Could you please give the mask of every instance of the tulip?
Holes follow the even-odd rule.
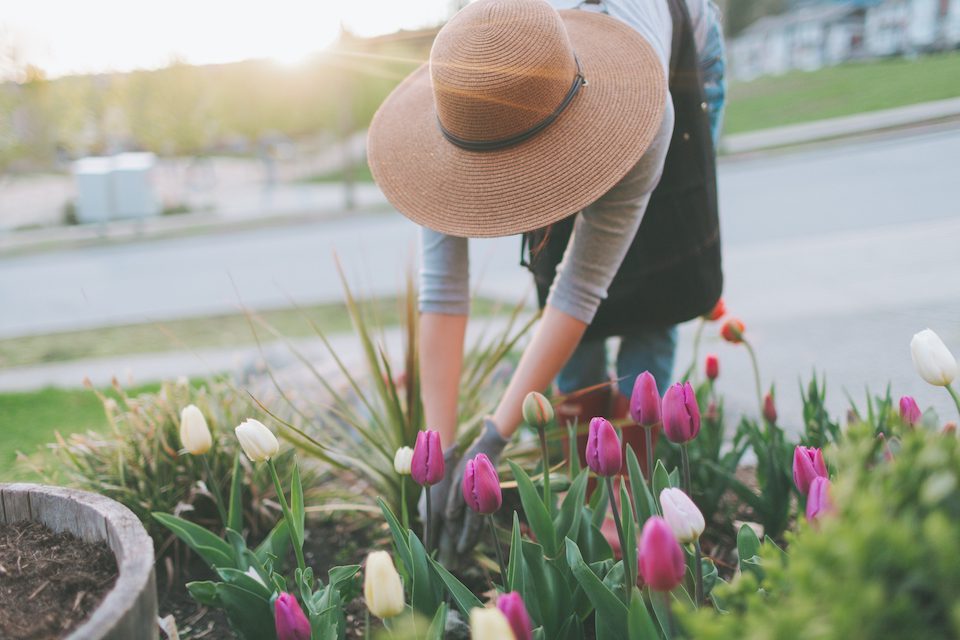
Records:
[[[717,355],[713,354],[709,354],[706,358],[705,366],[706,374],[709,380],[714,381],[719,377],[719,360]]]
[[[643,371],[636,379],[630,399],[629,412],[634,421],[644,427],[656,426],[661,421],[661,410],[660,397],[654,376],[648,371]]]
[[[764,398],[763,407],[763,417],[772,425],[776,424],[777,418],[778,417],[773,394],[771,393],[767,393]]]
[[[900,416],[902,421],[911,427],[915,427],[921,419],[922,413],[915,399],[910,396],[904,396],[900,398],[899,405]]]
[[[724,340],[733,344],[738,344],[743,342],[743,334],[745,330],[745,326],[743,322],[735,318],[730,318],[722,325],[720,333]]]
[[[668,523],[660,516],[652,516],[646,521],[641,534],[638,556],[638,564],[639,572],[645,584],[655,591],[668,592],[677,587],[683,580],[686,568],[684,555]]]
[[[678,488],[666,488],[661,491],[660,500],[664,519],[670,527],[678,541],[682,543],[692,543],[699,539],[705,528],[705,521],[701,512],[685,492]]]
[[[276,633],[278,640],[310,640],[312,631],[310,623],[301,608],[295,596],[285,592],[277,597],[274,604],[275,624]]]
[[[720,297],[710,312],[704,316],[704,319],[711,321],[716,321],[723,317],[726,313],[725,301]]]
[[[411,460],[411,474],[415,482],[423,486],[430,486],[440,481],[444,475],[444,458],[438,431],[419,431]]]
[[[830,487],[830,482],[828,478],[823,476],[818,476],[811,481],[806,508],[806,516],[808,520],[812,521],[817,519],[824,514],[832,511],[833,505],[829,495]]]
[[[524,603],[519,593],[515,592],[512,592],[501,595],[497,601],[497,607],[505,617],[512,630],[516,640],[532,640],[532,623]]]
[[[662,418],[665,436],[672,442],[681,444],[693,440],[699,432],[700,426],[700,414],[694,390],[690,382],[682,383],[677,383],[668,388],[663,398],[662,409]]]
[[[552,406],[548,399],[542,394],[537,392],[529,392],[522,403],[522,414],[525,422],[539,430],[548,426],[554,420],[554,411]]]
[[[467,461],[461,486],[464,499],[469,507],[474,511],[482,515],[489,515],[497,511],[502,503],[502,496],[497,472],[490,460],[485,454],[480,453],[473,459]]]
[[[621,470],[622,460],[621,442],[612,424],[607,420],[601,417],[595,417],[590,421],[588,439],[586,450],[586,457],[589,468],[598,475],[608,477],[615,475]]]
[[[185,450],[193,455],[202,455],[209,451],[212,445],[212,438],[204,416],[196,406],[191,404],[183,408],[181,412],[180,429],[180,439]]]
[[[385,551],[373,551],[367,556],[364,580],[364,595],[368,610],[374,615],[382,619],[390,618],[401,614],[405,608],[404,592],[400,577],[395,568],[389,553]]]
[[[910,344],[912,360],[917,371],[923,379],[931,385],[948,387],[957,375],[958,366],[954,357],[936,333],[929,329],[925,329],[913,336]]]
[[[235,428],[236,435],[244,452],[252,462],[257,462],[269,460],[276,455],[279,449],[279,442],[272,432],[260,422],[254,419],[248,419]]]
[[[470,612],[470,619],[471,639],[476,640],[517,640],[505,615],[498,608],[487,608],[475,607]]]
[[[952,436],[956,435],[957,431],[957,424],[954,422],[948,422],[943,425],[942,433],[943,435]]]
[[[793,466],[793,476],[796,487],[801,494],[808,495],[812,483],[816,477],[827,477],[827,471],[821,448],[797,446],[794,453]]]
[[[395,454],[394,463],[394,468],[397,474],[402,475],[411,475],[411,466],[414,453],[412,448],[404,446],[398,449]]]

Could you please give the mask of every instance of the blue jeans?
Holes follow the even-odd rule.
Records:
[[[632,336],[622,338],[616,358],[616,370],[620,394],[630,397],[636,376],[646,370],[654,376],[661,394],[673,381],[672,377],[677,339],[677,327],[672,325],[651,328]],[[726,62],[719,8],[710,1],[707,18],[710,22],[705,47],[698,57],[713,142],[716,148],[719,140],[726,94],[725,66]],[[560,393],[566,393],[609,381],[606,345],[605,339],[582,340],[556,380]]]

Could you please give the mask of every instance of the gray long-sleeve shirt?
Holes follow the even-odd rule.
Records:
[[[549,294],[547,304],[584,322],[589,324],[622,262],[641,222],[650,197],[660,178],[673,130],[674,116],[671,99],[668,93],[661,126],[649,148],[633,168],[609,191],[576,215],[573,232]],[[469,260],[467,239],[444,234],[424,227],[421,234],[420,312],[461,315],[469,313]],[[666,0],[606,0],[600,5],[580,4],[580,0],[550,0],[557,9],[602,10],[632,26],[650,42],[663,64],[665,79],[668,73],[672,36],[672,21]],[[708,30],[708,20],[717,20],[716,13],[709,9],[707,0],[686,0],[691,15],[696,46],[703,52]]]

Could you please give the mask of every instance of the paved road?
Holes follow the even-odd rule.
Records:
[[[760,156],[721,163],[720,178],[728,305],[747,322],[767,376],[778,380],[785,412],[795,408],[795,381],[815,368],[829,372],[835,407],[843,405],[842,387],[860,397],[865,383],[878,390],[891,380],[896,393],[914,393],[947,416],[951,410],[946,394],[919,383],[910,364],[908,345],[912,333],[930,325],[960,354],[960,190],[956,159],[960,154],[960,128],[927,130],[799,152]],[[331,256],[336,249],[356,290],[370,294],[394,293],[402,282],[403,268],[415,255],[416,229],[396,214],[278,228],[82,249],[0,259],[0,337],[89,326],[219,312],[242,303],[259,308],[286,304],[288,294],[302,303],[337,299],[341,291]],[[516,238],[476,242],[471,253],[480,292],[515,298],[528,292],[528,281],[518,267],[519,247]],[[724,364],[724,384],[734,404],[751,404],[745,354],[714,342]],[[684,341],[678,358],[685,360],[690,340]]]

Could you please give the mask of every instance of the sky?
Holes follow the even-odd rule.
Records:
[[[9,77],[12,67],[21,67],[25,62],[41,68],[48,76],[161,67],[175,59],[194,64],[222,63],[252,58],[269,58],[292,65],[325,48],[335,39],[341,22],[354,33],[367,36],[436,24],[446,17],[451,0],[162,0],[5,0],[0,11],[0,75]]]

